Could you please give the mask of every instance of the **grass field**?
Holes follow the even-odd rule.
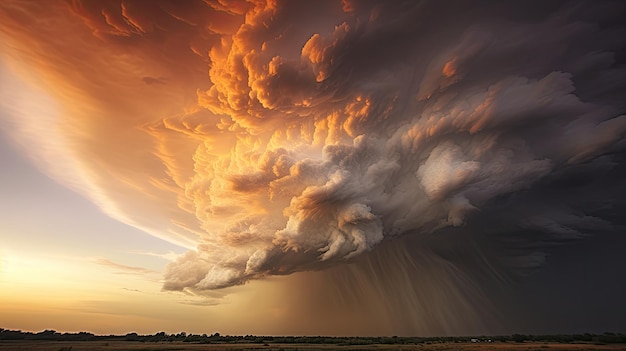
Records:
[[[267,345],[251,344],[198,344],[179,342],[161,342],[157,343],[120,341],[9,341],[0,341],[0,351],[115,351],[184,351],[188,350],[207,351],[333,351],[449,351],[457,350],[466,351],[488,351],[511,350],[523,351],[530,350],[536,351],[555,350],[589,351],[602,350],[621,350],[626,351],[626,344],[615,344],[601,345],[590,343],[542,343],[538,342],[510,343],[428,343],[413,345],[344,345],[302,344],[271,344]]]

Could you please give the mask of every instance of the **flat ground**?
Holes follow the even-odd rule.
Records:
[[[619,344],[599,345],[591,343],[579,343],[573,344],[532,342],[518,343],[440,343],[409,345],[345,345],[303,344],[271,344],[267,346],[256,344],[198,344],[178,342],[164,342],[160,343],[117,341],[76,341],[72,342],[54,341],[0,341],[0,351],[124,351],[233,351],[451,351],[455,350],[466,351],[500,351],[504,350],[527,351],[565,350],[580,351],[621,350],[626,351],[626,344]]]

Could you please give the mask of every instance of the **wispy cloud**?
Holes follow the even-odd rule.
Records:
[[[217,299],[201,298],[203,299],[194,300],[190,300],[188,299],[180,301],[180,303],[185,305],[200,306],[216,306],[224,303],[221,299]]]
[[[130,266],[114,262],[108,259],[101,258],[94,261],[94,262],[100,265],[113,269],[115,273],[122,274],[138,274],[136,275],[153,274],[158,273],[156,271],[141,267]]]
[[[145,251],[132,250],[127,253],[134,254],[148,256],[160,258],[169,261],[174,261],[179,258],[183,254],[178,254],[172,251],[171,251],[164,253],[153,252]]]
[[[143,293],[143,291],[137,289],[127,288],[124,287],[120,289],[132,292],[136,292]]]

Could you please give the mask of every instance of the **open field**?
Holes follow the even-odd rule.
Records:
[[[446,351],[460,350],[465,351],[490,351],[509,350],[524,351],[531,350],[535,351],[548,350],[598,351],[603,350],[626,350],[626,344],[614,344],[602,345],[590,343],[545,343],[541,342],[507,343],[428,343],[413,345],[334,345],[312,344],[270,344],[266,345],[252,344],[199,344],[179,342],[160,342],[156,343],[148,342],[113,341],[0,341],[0,351],[124,351],[185,351],[189,350],[206,351],[333,351]]]

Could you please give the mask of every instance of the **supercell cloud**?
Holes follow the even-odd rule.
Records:
[[[467,218],[495,199],[529,189],[544,178],[616,150],[626,130],[626,121],[621,104],[576,94],[576,85],[597,84],[601,76],[624,75],[615,65],[615,52],[621,42],[610,43],[614,28],[601,30],[593,17],[586,23],[577,18],[585,6],[560,6],[525,16],[518,7],[489,4],[469,8],[450,3],[360,3],[328,4],[329,8],[299,3],[272,3],[250,8],[241,27],[209,52],[211,88],[197,92],[200,106],[223,118],[216,127],[234,143],[225,153],[214,152],[223,139],[205,140],[194,152],[195,173],[184,189],[205,232],[198,250],[168,267],[166,288],[220,288],[269,274],[281,274],[339,263],[374,249],[382,240],[402,235],[426,235],[446,226],[462,226]],[[575,235],[585,223],[602,219],[564,213],[578,224],[573,229],[556,217],[532,222],[550,234]],[[194,119],[194,128],[217,128],[212,124]],[[318,17],[308,28],[294,29],[313,15]],[[334,23],[328,23],[329,13],[336,16]],[[185,126],[186,117],[176,122]]]
[[[623,174],[626,125],[625,8],[621,1],[550,1],[533,3],[492,1],[313,1],[196,2],[83,1],[49,4],[46,12],[26,2],[11,1],[1,4],[2,36],[27,39],[34,47],[15,40],[3,44],[5,63],[21,57],[53,87],[60,81],[68,93],[51,93],[61,100],[79,100],[84,107],[60,113],[55,119],[62,142],[36,141],[62,152],[72,148],[82,189],[112,215],[168,240],[194,248],[166,267],[164,289],[198,291],[223,288],[270,276],[333,268],[336,283],[358,286],[359,272],[337,272],[337,267],[370,266],[370,277],[419,294],[438,306],[470,304],[456,294],[420,288],[399,278],[403,266],[417,265],[434,286],[468,290],[478,255],[494,276],[520,276],[544,264],[549,247],[605,232],[619,231],[624,188],[619,179]],[[375,297],[393,298],[393,289],[382,287]],[[30,121],[15,117],[16,123],[28,131]],[[61,13],[69,25],[54,26]],[[429,314],[427,305],[415,305],[414,310]],[[445,318],[455,312],[440,311]]]

